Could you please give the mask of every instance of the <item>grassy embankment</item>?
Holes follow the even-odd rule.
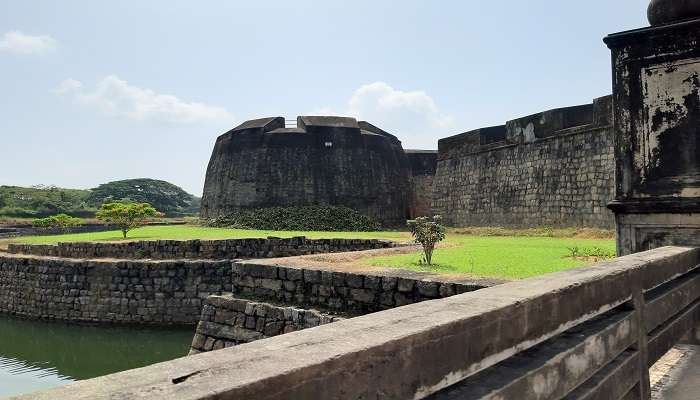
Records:
[[[497,228],[451,229],[441,248],[435,251],[433,267],[420,264],[421,257],[419,253],[363,259],[357,262],[367,265],[383,266],[425,271],[434,271],[451,274],[467,274],[477,277],[519,279],[577,267],[592,263],[600,259],[614,256],[615,245],[610,232],[604,231],[566,229],[560,230],[546,229],[511,230]],[[128,240],[147,240],[170,239],[174,240],[248,238],[273,236],[280,237],[305,236],[309,238],[371,238],[404,241],[411,241],[410,235],[406,232],[284,232],[213,228],[186,225],[182,226],[154,226],[141,228],[130,232]],[[0,248],[11,242],[45,244],[72,241],[120,241],[120,231],[94,233],[25,237],[0,241]]]

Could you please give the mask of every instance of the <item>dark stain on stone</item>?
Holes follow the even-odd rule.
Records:
[[[658,113],[654,115],[654,130],[660,129],[660,121],[657,126],[658,119],[663,118],[666,122],[673,123],[673,127],[660,133],[658,138],[659,142],[658,147],[652,156],[645,189],[651,191],[668,191],[680,194],[684,187],[688,187],[689,183],[687,179],[674,179],[674,177],[693,175],[700,173],[700,152],[698,152],[698,137],[700,125],[700,80],[697,73],[683,81],[693,86],[692,92],[683,98],[683,105],[677,104],[676,111],[672,113]]]
[[[172,383],[174,384],[178,384],[182,383],[186,381],[190,378],[197,375],[202,373],[203,371],[200,370],[183,376],[172,379]]]

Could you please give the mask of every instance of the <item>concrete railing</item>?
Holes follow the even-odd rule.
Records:
[[[700,249],[667,247],[582,268],[514,282],[438,300],[413,304],[230,348],[176,360],[77,383],[24,397],[34,399],[253,399],[507,399],[645,399],[649,389],[648,367],[700,322]]]

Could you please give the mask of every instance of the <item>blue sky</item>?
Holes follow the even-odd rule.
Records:
[[[601,40],[606,34],[646,26],[645,10],[649,0],[591,0],[584,2],[541,0],[519,1],[447,0],[257,1],[70,1],[0,0],[0,185],[53,184],[66,187],[89,188],[111,180],[141,177],[164,179],[179,185],[194,194],[201,195],[205,170],[216,137],[246,119],[267,116],[330,113],[361,117],[399,136],[406,148],[436,148],[440,138],[552,108],[585,103],[611,92],[610,53]]]

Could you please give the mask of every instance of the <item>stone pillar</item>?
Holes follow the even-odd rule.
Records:
[[[616,198],[608,207],[616,214],[618,254],[625,255],[667,245],[681,245],[700,246],[700,7],[700,0],[653,0],[649,9],[649,18],[653,26],[646,28],[609,35],[604,41],[612,51],[616,174]]]

